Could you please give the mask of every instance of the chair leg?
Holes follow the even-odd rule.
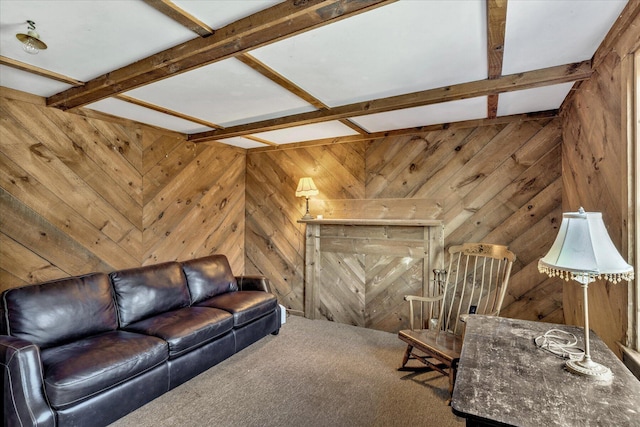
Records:
[[[406,349],[403,358],[401,368],[404,368],[410,357],[411,353],[413,349],[413,346],[409,344]]]
[[[454,360],[451,365],[451,366],[449,370],[449,398],[446,403],[451,406],[451,402],[455,384],[457,373],[457,362]]]

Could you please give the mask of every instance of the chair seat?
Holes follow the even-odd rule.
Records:
[[[444,359],[450,362],[459,359],[463,341],[461,336],[451,334],[443,331],[435,330],[401,330],[398,334],[399,338],[403,341],[417,349],[427,354],[432,354],[440,359]]]
[[[503,301],[515,256],[506,246],[482,243],[466,243],[449,248],[450,259],[448,270],[433,269],[434,279],[425,295],[408,295],[404,297],[409,304],[409,320],[410,330],[399,330],[398,337],[407,344],[400,369],[414,369],[406,367],[408,360],[416,360],[426,365],[427,369],[433,369],[449,377],[449,393],[453,393],[457,369],[463,342],[465,318],[475,314],[487,314],[498,315]],[[415,327],[417,321],[421,328],[428,324],[430,329],[419,329]],[[437,320],[431,317],[433,313],[437,313]]]

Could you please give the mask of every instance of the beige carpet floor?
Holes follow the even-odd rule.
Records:
[[[112,427],[211,426],[305,426],[417,426],[464,427],[464,421],[452,414],[450,406],[446,406],[448,379],[434,372],[417,372],[397,371],[405,346],[394,334],[320,320],[312,320],[290,315],[278,336],[268,336],[221,363],[114,423]]]

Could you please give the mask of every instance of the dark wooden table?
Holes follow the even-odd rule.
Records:
[[[584,328],[479,315],[469,317],[466,329],[451,406],[456,415],[466,418],[468,426],[502,426],[506,425],[523,426],[640,426],[640,383],[607,346],[592,331],[590,336],[591,354],[593,360],[610,368],[613,373],[613,380],[603,382],[568,372],[564,367],[564,360],[536,347],[534,338],[553,328],[561,329],[572,333],[577,337],[579,346],[584,348]]]

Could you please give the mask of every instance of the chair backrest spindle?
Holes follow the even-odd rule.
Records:
[[[447,331],[457,335],[462,334],[460,319],[462,315],[471,314],[483,314],[498,315],[503,301],[515,256],[506,246],[478,243],[467,243],[449,248],[450,259],[443,291],[444,297],[441,305],[437,327],[441,330]]]

